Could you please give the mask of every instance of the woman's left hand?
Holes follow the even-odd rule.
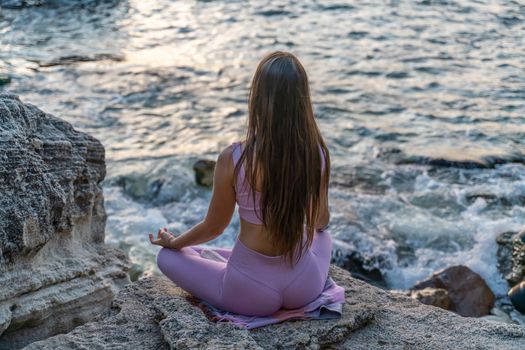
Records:
[[[155,245],[158,245],[163,247],[170,248],[170,241],[172,242],[175,236],[169,232],[168,232],[166,228],[164,228],[159,230],[157,235],[157,239],[153,239],[153,234],[149,232],[149,238],[151,243]]]

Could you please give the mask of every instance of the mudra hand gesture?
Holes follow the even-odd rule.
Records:
[[[149,232],[149,238],[151,243],[155,245],[158,245],[163,247],[170,248],[170,244],[173,240],[175,237],[172,233],[168,232],[166,228],[163,228],[158,230],[157,239],[153,239],[153,234]]]

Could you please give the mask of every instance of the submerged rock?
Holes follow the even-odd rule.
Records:
[[[113,164],[111,170],[112,176],[104,181],[105,186],[112,187],[120,187],[125,195],[137,202],[145,204],[147,207],[156,206],[161,206],[181,201],[192,189],[194,184],[194,172],[185,166],[179,166],[186,160],[176,159],[166,159],[156,160],[143,160],[133,166],[121,166]]]
[[[199,160],[194,164],[193,169],[195,173],[195,180],[197,184],[208,187],[212,187],[213,183],[214,170],[216,162],[211,160]]]
[[[494,306],[495,296],[483,279],[476,273],[471,270],[467,267],[459,265],[450,267],[435,273],[427,279],[418,283],[411,288],[413,292],[429,288],[438,289],[442,289],[446,291],[450,302],[449,310],[453,311],[462,316],[471,317],[478,317],[488,315],[492,307]],[[435,301],[437,298],[430,298],[426,299],[422,298],[421,301]]]
[[[11,77],[9,75],[5,74],[3,74],[0,70],[0,86],[8,84],[11,82]]]
[[[448,158],[443,155],[419,155],[407,154],[398,148],[381,148],[377,154],[377,157],[398,165],[412,164],[439,167],[466,169],[492,169],[499,165],[513,163],[525,164],[525,155],[520,153],[496,154],[492,155],[488,154],[484,154],[476,156],[466,154],[463,158]]]
[[[34,341],[65,332],[88,321],[107,308],[120,288],[131,281],[128,276],[129,262],[124,252],[104,246],[104,233],[106,217],[100,184],[106,174],[104,148],[98,140],[74,129],[69,123],[45,113],[32,105],[23,103],[14,95],[0,94],[0,287],[0,348],[16,349]]]
[[[187,300],[188,295],[163,276],[155,276],[143,278],[123,288],[112,304],[112,308],[95,321],[79,327],[67,334],[61,334],[29,345],[24,349],[60,349],[87,348],[158,349],[336,349],[443,349],[447,348],[462,349],[522,349],[525,342],[525,327],[509,324],[490,322],[480,319],[467,319],[441,309],[428,306],[405,296],[383,290],[351,277],[348,271],[332,266],[329,272],[336,282],[345,287],[346,300],[341,318],[334,320],[289,321],[248,331],[228,323],[216,323],[208,320],[202,311]]]

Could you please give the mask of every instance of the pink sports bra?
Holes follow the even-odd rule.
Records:
[[[238,206],[238,212],[240,217],[246,221],[255,224],[262,224],[262,221],[256,216],[262,217],[259,204],[260,196],[260,192],[255,190],[256,204],[254,209],[253,203],[253,199],[248,182],[243,187],[243,183],[245,178],[244,165],[242,165],[240,169],[239,175],[236,179],[235,183],[236,199]],[[242,147],[241,142],[236,142],[232,143],[233,147],[232,154],[234,168],[240,158],[242,151]],[[322,171],[324,171],[325,165],[325,156],[320,145],[319,147],[322,157],[321,156]]]

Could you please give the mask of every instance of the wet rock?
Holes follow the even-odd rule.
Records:
[[[352,243],[347,243],[337,239],[333,239],[333,246],[331,263],[343,268],[351,273],[352,276],[380,288],[387,288],[386,281],[379,267],[383,267],[386,269],[389,267],[383,256],[366,256],[360,253],[356,247]]]
[[[129,264],[124,252],[104,246],[104,233],[106,216],[100,184],[105,175],[104,148],[98,140],[84,133],[75,130],[69,123],[45,113],[32,105],[23,103],[14,95],[0,94],[0,286],[0,348],[16,349],[31,342],[64,332],[88,321],[107,308],[120,288],[130,282],[127,272]]]
[[[29,7],[44,6],[51,6],[55,7],[62,6],[83,6],[96,5],[97,0],[0,0],[0,8],[13,9],[20,9]],[[115,2],[118,0],[110,0]]]
[[[6,85],[10,83],[11,81],[11,77],[8,72],[7,66],[0,60],[0,88],[4,85]],[[0,13],[0,15],[0,20],[2,17]]]
[[[121,174],[115,175],[118,170],[113,169],[114,177],[104,183],[110,186],[116,186],[121,187],[124,193],[135,201],[155,205],[161,205],[180,200],[188,191],[188,187],[192,185],[193,181],[191,172],[184,169],[177,169],[169,165],[162,162],[157,162],[154,164],[142,162],[143,167],[149,170],[144,171],[142,170],[137,171],[125,172]]]
[[[112,181],[117,185],[122,188],[124,193],[134,199],[138,201],[142,201],[151,202],[160,194],[163,186],[165,182],[164,178],[149,179],[141,175],[136,175],[134,174],[129,176],[122,176]]]
[[[450,308],[453,303],[449,295],[448,294],[447,290],[439,288],[424,288],[424,289],[412,291],[411,297],[418,300],[423,303],[427,305],[432,305],[446,310],[450,310]]]
[[[504,195],[503,196],[490,193],[473,193],[465,196],[466,201],[471,204],[475,202],[476,200],[481,199],[486,202],[488,206],[493,207],[499,207],[510,208],[515,205],[520,206],[525,206],[525,196],[521,195],[517,193],[512,193]]]
[[[489,322],[479,319],[466,319],[438,308],[428,306],[406,296],[383,290],[351,277],[349,272],[331,265],[330,274],[336,282],[345,288],[346,300],[341,318],[334,320],[300,321],[289,321],[248,331],[228,323],[212,323],[199,308],[193,306],[187,299],[188,295],[163,276],[155,276],[143,278],[123,288],[112,304],[111,310],[101,316],[95,321],[76,328],[68,334],[61,334],[29,345],[26,349],[60,349],[85,348],[88,343],[90,348],[155,349],[352,349],[442,349],[446,348],[463,349],[491,348],[506,349],[522,349],[525,342],[525,328],[517,325]]]
[[[119,62],[124,60],[124,57],[118,55],[101,53],[90,56],[73,55],[65,56],[60,57],[52,60],[47,61],[31,60],[29,61],[35,62],[40,67],[50,67],[62,65],[69,65],[84,62],[112,61]]]
[[[142,266],[138,264],[134,263],[133,263],[130,268],[129,271],[130,280],[133,282],[138,280],[142,275],[144,272],[144,270]]]
[[[525,276],[525,229],[517,233],[513,232],[505,232],[499,235],[496,240],[498,244],[498,250],[497,254],[498,260],[498,268],[509,284],[511,286],[513,286],[521,281]]]
[[[488,315],[491,309],[494,305],[495,297],[493,293],[482,278],[476,273],[464,266],[459,265],[450,267],[435,273],[427,279],[418,283],[412,287],[412,291],[422,290],[426,288],[443,289],[447,291],[450,302],[449,310],[453,311],[460,315],[468,317],[479,317],[484,315]]]
[[[338,265],[351,273],[353,277],[357,278],[374,285],[378,287],[386,288],[386,282],[380,270],[376,267],[371,267],[370,260],[362,256],[359,252],[348,252],[345,257],[342,264]]]
[[[502,164],[517,163],[525,164],[525,155],[518,153],[512,153],[501,155],[485,155],[478,157],[459,159],[449,159],[436,155],[415,155],[407,154],[398,148],[381,148],[378,152],[376,156],[380,158],[398,165],[413,164],[420,165],[424,165],[436,167],[467,169],[477,169],[494,168],[497,166]]]
[[[511,273],[512,269],[512,252],[513,248],[512,241],[513,237],[517,234],[515,232],[510,231],[501,233],[496,239],[498,246],[497,253],[498,269],[505,278]]]
[[[16,9],[33,6],[39,6],[41,5],[46,1],[42,0],[0,0],[0,7],[12,9]]]
[[[495,307],[491,310],[491,314],[486,316],[482,316],[482,319],[490,321],[499,322],[510,323],[508,324],[513,323],[513,321],[509,315],[501,309],[499,308]]]
[[[213,181],[214,170],[216,162],[211,160],[199,160],[194,164],[193,169],[195,173],[195,180],[198,185],[209,187],[212,187]]]
[[[0,73],[0,86],[9,84],[11,81],[11,77],[8,75],[1,72]]]
[[[520,313],[514,306],[508,295],[502,297],[497,299],[496,304],[497,304],[497,308],[511,319],[512,323],[521,325],[525,327],[525,314]],[[494,309],[490,312],[494,314]]]
[[[518,311],[524,314],[525,314],[525,280],[524,280],[509,290],[508,294],[513,305]]]
[[[334,173],[331,177],[331,184],[339,187],[350,188],[354,191],[377,195],[383,195],[388,190],[389,186],[385,184],[382,178],[383,171],[381,168],[372,166],[364,166],[356,165],[351,168],[349,173]]]

